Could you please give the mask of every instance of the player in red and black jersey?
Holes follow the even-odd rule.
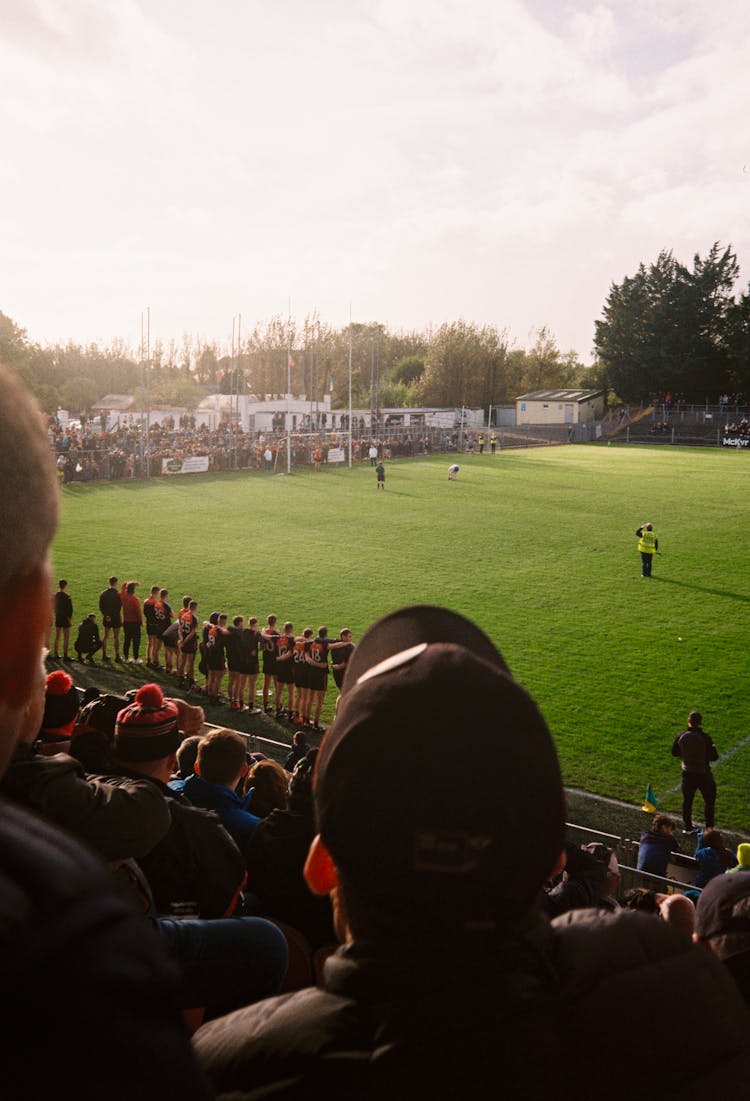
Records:
[[[331,656],[331,669],[336,687],[341,690],[346,667],[354,651],[353,632],[346,628],[341,630],[339,640],[336,644],[332,644],[330,648],[334,651]]]
[[[250,670],[247,679],[247,700],[246,709],[253,714],[259,710],[255,705],[257,679],[259,672],[259,651],[261,644],[261,634],[259,630],[257,617],[251,616],[248,620],[243,636],[247,647]],[[240,696],[240,703],[243,704],[244,696]]]
[[[219,701],[221,684],[226,667],[225,654],[225,637],[227,633],[227,614],[212,613],[209,622],[204,624],[203,631],[203,657],[205,662],[207,679],[206,690],[209,703],[216,705]]]
[[[294,689],[293,666],[293,652],[295,640],[293,623],[289,621],[284,624],[283,632],[276,641],[276,718],[280,719],[283,715],[283,692],[286,685],[288,696],[288,715],[290,719],[294,714]]]
[[[331,646],[326,626],[320,626],[316,638],[312,640],[306,655],[306,660],[308,664],[309,698],[308,713],[312,729],[320,731],[319,719],[327,689],[328,665],[328,651]]]
[[[192,687],[194,683],[194,669],[195,655],[197,651],[197,634],[199,627],[199,620],[195,613],[198,607],[198,602],[186,597],[183,602],[187,601],[187,606],[184,606],[178,617],[180,628],[178,643],[179,658],[178,663],[178,685]]]
[[[261,647],[263,655],[263,669],[264,677],[262,693],[263,707],[266,712],[272,711],[269,702],[271,688],[275,699],[276,687],[276,644],[279,634],[277,627],[277,615],[269,614],[267,618],[267,626],[261,631]]]
[[[60,657],[59,644],[61,636],[63,641],[63,660],[69,661],[69,638],[73,612],[73,606],[71,598],[67,591],[67,580],[60,578],[58,591],[54,595],[54,644],[51,648],[53,652],[52,655],[55,659]]]
[[[308,670],[307,655],[313,640],[313,632],[312,628],[306,628],[301,636],[296,636],[293,651],[294,704],[295,708],[293,719],[295,725],[309,724],[310,709],[309,675]]]
[[[157,632],[156,621],[155,606],[158,600],[160,588],[157,584],[150,588],[150,595],[143,601],[143,613],[145,621],[147,640],[147,665],[152,668],[158,668],[159,663],[154,657],[154,643]]]
[[[113,632],[115,661],[120,663],[120,631],[122,624],[122,602],[117,587],[118,579],[115,575],[109,578],[109,587],[101,592],[99,599],[99,608],[102,615],[102,620],[104,631],[102,651],[102,661],[108,661],[107,649],[110,632]]]

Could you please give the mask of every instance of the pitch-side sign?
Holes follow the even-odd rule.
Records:
[[[734,438],[725,437],[723,440],[723,446],[738,448],[750,448],[750,437],[732,437]]]
[[[327,463],[332,463],[345,462],[345,448],[329,448],[327,456]]]
[[[176,458],[170,458],[162,459],[162,474],[170,474],[168,475],[207,472],[209,465],[209,456],[191,456],[182,459]]]

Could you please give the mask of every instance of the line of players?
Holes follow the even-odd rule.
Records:
[[[262,697],[264,710],[279,719],[287,717],[296,725],[307,725],[317,731],[326,693],[329,668],[328,655],[331,654],[331,671],[336,684],[340,689],[346,666],[354,649],[352,631],[345,627],[337,640],[329,640],[326,626],[319,627],[317,637],[311,628],[306,628],[301,635],[295,635],[293,622],[287,621],[279,631],[277,616],[270,614],[263,629],[258,629],[258,617],[235,615],[230,625],[226,614],[214,613],[202,624],[197,615],[198,602],[188,596],[183,597],[182,608],[174,621],[170,623],[172,610],[167,602],[168,592],[155,587],[144,605],[148,646],[148,666],[160,669],[161,649],[163,644],[166,671],[178,676],[178,687],[195,689],[195,659],[199,655],[198,670],[206,675],[205,691],[210,703],[218,704],[224,677],[228,671],[226,691],[230,709],[255,712],[255,694],[262,656]]]

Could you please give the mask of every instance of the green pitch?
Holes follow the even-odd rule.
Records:
[[[650,781],[664,810],[679,811],[679,762],[670,756],[671,743],[692,708],[699,710],[724,759],[716,768],[719,825],[750,829],[750,686],[748,660],[750,616],[749,455],[734,452],[592,446],[551,448],[458,458],[462,470],[454,483],[447,480],[448,457],[386,462],[386,491],[378,491],[370,464],[283,475],[248,474],[184,477],[145,483],[65,487],[61,529],[54,550],[55,575],[68,577],[77,623],[96,603],[110,573],[141,581],[141,599],[153,583],[167,586],[175,605],[186,592],[199,600],[199,616],[219,611],[292,619],[297,629],[326,623],[332,636],[346,625],[358,636],[378,615],[406,603],[435,601],[473,618],[498,645],[513,671],[538,702],[555,736],[566,784],[638,804]],[[655,558],[653,579],[642,581],[634,531],[642,521],[653,521],[662,552]],[[497,761],[499,799],[505,782],[501,749]],[[324,719],[331,717],[336,688],[331,684]]]

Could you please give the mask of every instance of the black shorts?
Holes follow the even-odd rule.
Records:
[[[293,682],[296,687],[303,688],[307,688],[309,684],[309,680],[308,667],[307,663],[294,663],[293,670]]]
[[[197,651],[197,639],[193,638],[190,642],[187,643],[182,646],[182,653],[187,654],[195,654]]]
[[[263,672],[267,675],[276,675],[277,669],[276,656],[274,652],[263,650]]]
[[[276,674],[277,682],[283,684],[294,684],[292,661],[291,659],[278,662],[276,666]]]
[[[327,680],[328,670],[312,666],[308,666],[308,687],[313,691],[318,692],[325,691],[327,684]]]
[[[54,626],[59,629],[66,628],[70,628],[71,624],[71,617],[55,617],[55,622]]]
[[[119,615],[113,616],[105,616],[103,618],[103,626],[106,628],[114,628],[119,629],[122,625],[121,617]]]
[[[334,682],[339,690],[341,689],[346,670],[345,667],[341,669],[333,669],[331,670]]]

